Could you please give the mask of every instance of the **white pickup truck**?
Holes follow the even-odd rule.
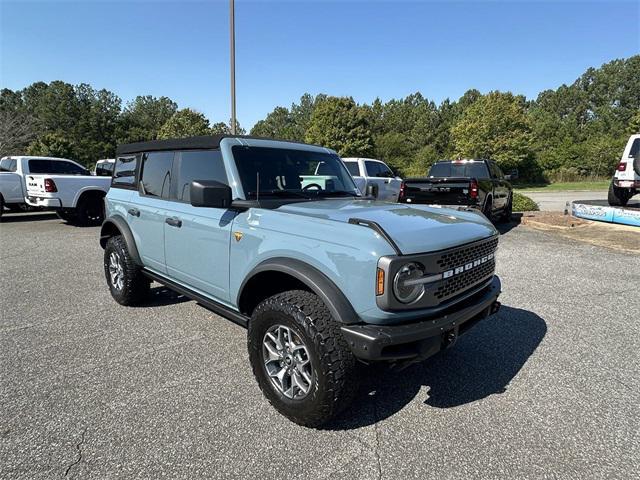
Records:
[[[342,159],[353,177],[356,184],[363,194],[369,194],[369,191],[379,200],[391,202],[397,202],[402,182],[402,179],[396,176],[390,168],[383,161],[366,158],[344,158]]]
[[[608,195],[608,201],[611,206],[626,206],[629,200],[635,195],[640,192],[640,133],[630,137],[625,148],[610,185]]]
[[[71,160],[47,157],[15,156],[0,159],[0,180],[2,203],[9,205],[26,204],[36,207],[55,209],[59,217],[64,220],[82,225],[100,224],[104,217],[104,208],[103,199],[110,187],[111,177],[92,176],[83,166]]]

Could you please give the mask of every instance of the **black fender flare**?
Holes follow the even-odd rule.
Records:
[[[344,294],[327,276],[316,268],[300,260],[283,257],[276,257],[262,262],[252,269],[241,284],[237,297],[237,305],[239,305],[246,285],[254,276],[262,272],[273,271],[284,273],[289,275],[304,283],[307,287],[321,298],[334,318],[341,323],[346,324],[360,323],[360,319]]]
[[[143,266],[134,238],[130,228],[124,218],[118,215],[114,215],[105,220],[101,226],[100,239],[100,245],[104,249],[109,238],[113,236],[112,232],[114,228],[120,232],[126,243],[129,254],[137,265]]]

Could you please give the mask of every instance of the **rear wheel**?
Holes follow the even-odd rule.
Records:
[[[608,195],[608,201],[609,205],[614,206],[626,206],[631,196],[629,191],[627,189],[616,187],[614,184],[614,180],[612,180],[609,188]]]
[[[482,212],[489,221],[492,222],[494,221],[493,216],[493,202],[492,197],[487,197],[485,201],[484,208],[483,206]]]
[[[77,216],[73,213],[67,210],[62,210],[58,209],[60,210],[56,210],[56,215],[62,220],[69,223],[74,223],[75,220],[77,220]]]
[[[511,195],[504,209],[501,219],[502,222],[510,222],[512,218],[513,203],[513,199]]]
[[[317,427],[325,423],[339,413],[350,403],[357,388],[357,362],[341,333],[340,326],[333,318],[322,300],[311,292],[296,290],[272,296],[257,306],[249,323],[248,340],[249,355],[254,375],[265,397],[283,415],[302,426]]]
[[[143,275],[140,268],[135,263],[129,253],[125,242],[122,236],[115,236],[110,238],[107,242],[104,253],[104,266],[105,276],[113,298],[122,305],[129,306],[133,306],[141,303],[147,298],[150,288],[150,280]]]
[[[102,197],[96,196],[89,196],[80,199],[77,208],[77,221],[80,226],[91,226],[100,225],[104,219],[104,202]]]

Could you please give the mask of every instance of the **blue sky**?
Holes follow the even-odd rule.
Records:
[[[306,92],[353,96],[359,102],[403,97],[417,90],[438,103],[447,97],[456,99],[470,88],[508,90],[534,97],[542,90],[573,82],[586,68],[640,53],[640,2],[591,2],[511,1],[440,2],[322,1],[255,2],[236,0],[238,119],[248,128],[278,105],[288,106]],[[229,113],[228,1],[83,1],[0,1],[1,87],[20,89],[36,81],[63,80],[74,84],[84,82],[116,92],[125,102],[139,95],[169,96],[181,106],[195,108],[214,121],[228,121]]]

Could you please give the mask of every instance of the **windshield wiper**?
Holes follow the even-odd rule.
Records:
[[[303,194],[305,193],[295,191],[274,189],[275,190],[268,190],[266,191],[260,190],[259,194],[261,198],[264,195],[269,195],[285,197],[292,197],[310,199],[313,197]],[[255,192],[249,192],[254,195],[255,195]]]
[[[318,195],[323,197],[332,196],[343,196],[360,197],[357,193],[349,191],[329,191],[323,190],[318,193]]]

